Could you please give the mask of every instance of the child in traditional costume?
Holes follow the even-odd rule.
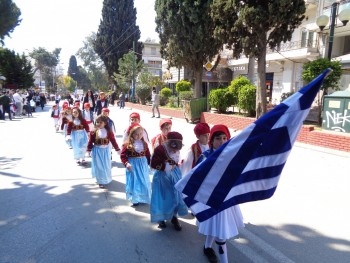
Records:
[[[89,103],[84,103],[84,110],[82,112],[83,118],[85,119],[89,126],[90,131],[94,129],[94,125],[93,120],[94,122],[93,115],[93,111],[90,110],[91,107]]]
[[[63,111],[62,113],[61,124],[61,130],[63,130],[64,138],[70,150],[71,148],[72,150],[72,145],[71,140],[67,140],[67,132],[68,122],[72,121],[72,110],[71,108],[67,106]]]
[[[126,198],[132,202],[133,206],[136,206],[140,203],[150,203],[151,192],[150,185],[149,168],[148,166],[150,162],[150,154],[147,143],[143,139],[143,129],[138,123],[134,123],[129,127],[128,132],[129,136],[127,141],[124,145],[121,154],[121,160],[126,168]]]
[[[68,122],[66,139],[71,140],[74,154],[74,158],[79,165],[81,164],[85,164],[85,157],[88,141],[88,137],[89,127],[87,123],[83,117],[81,111],[78,107],[74,107],[72,111],[72,121]]]
[[[58,123],[60,115],[60,111],[57,105],[58,104],[56,104],[52,106],[51,114],[51,118],[52,117],[54,121],[54,126],[57,133],[59,129],[59,125]]]
[[[227,253],[226,240],[238,235],[238,228],[244,227],[243,219],[240,208],[236,205],[226,209],[216,214],[210,218],[202,222],[198,222],[199,233],[206,235],[206,239],[203,251],[210,262],[218,262],[217,256],[212,246],[214,239],[217,246],[220,263],[228,263]],[[211,128],[209,142],[210,149],[204,152],[203,153],[198,160],[197,164],[203,161],[230,138],[230,133],[226,125],[215,125]],[[197,206],[201,205],[205,208],[205,205],[197,202]]]
[[[112,180],[112,170],[110,150],[109,144],[111,143],[115,150],[118,151],[120,150],[115,138],[114,134],[110,127],[109,128],[107,117],[101,115],[96,118],[95,124],[97,128],[90,132],[89,141],[88,140],[87,150],[90,154],[91,151],[91,169],[92,177],[95,177],[98,184],[100,188],[105,188],[105,185],[109,184]]]
[[[184,216],[188,214],[188,210],[181,196],[180,192],[177,191],[174,186],[182,177],[179,167],[180,157],[180,151],[182,147],[182,135],[177,132],[169,132],[167,135],[167,139],[163,144],[156,147],[151,161],[151,167],[155,170],[152,183],[152,194],[150,210],[151,218],[151,222],[156,222],[159,224],[159,228],[165,228],[166,226],[165,220],[170,220],[176,230],[181,231],[182,227],[176,216]]]
[[[198,159],[203,152],[209,149],[209,144],[208,146],[210,132],[210,128],[208,124],[206,123],[198,123],[194,128],[194,132],[197,138],[197,139],[196,143],[192,144],[180,168],[183,176],[185,176],[196,164],[198,160]]]
[[[133,124],[133,123],[137,123],[140,124],[140,117],[139,113],[135,112],[134,112],[130,114],[129,119],[129,126]],[[148,144],[150,144],[147,131],[143,128],[143,140]],[[126,129],[124,133],[123,140],[123,145],[128,139],[128,129]]]
[[[154,152],[154,150],[157,146],[161,145],[166,141],[168,133],[171,132],[172,124],[172,123],[171,119],[161,119],[159,125],[161,132],[161,133],[155,136],[151,141],[152,148],[152,152]]]

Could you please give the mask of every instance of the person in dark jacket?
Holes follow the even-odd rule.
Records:
[[[108,100],[107,100],[104,92],[100,92],[99,97],[100,98],[96,101],[95,110],[97,116],[101,114],[103,108],[108,108]]]
[[[11,99],[8,93],[5,94],[1,96],[0,97],[0,105],[2,105],[3,109],[2,115],[2,119],[5,120],[5,114],[7,111],[10,120],[12,120],[11,112],[10,107]]]
[[[90,111],[94,112],[95,106],[95,99],[93,94],[91,90],[88,90],[85,95],[83,100],[82,107],[84,107],[85,103],[89,103],[90,105]],[[84,108],[83,109],[84,111]]]

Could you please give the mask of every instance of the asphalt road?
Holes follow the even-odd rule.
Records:
[[[42,113],[39,109],[30,119],[26,117],[12,121],[0,121],[0,262],[168,262],[208,262],[202,253],[204,237],[198,234],[194,219],[190,216],[182,219],[183,231],[177,232],[170,225],[163,231],[149,221],[149,206],[145,205],[134,208],[125,199],[125,170],[116,153],[113,154],[113,182],[105,189],[99,189],[92,178],[89,164],[86,168],[75,165],[72,152],[65,144],[62,134],[54,131],[48,105]],[[350,154],[297,144],[293,149],[283,173],[277,190],[274,196],[268,200],[241,205],[247,228],[242,230],[239,239],[230,240],[228,247],[230,262],[311,262],[350,262],[350,213],[348,203],[350,199],[350,168]],[[119,143],[126,127],[131,109],[120,109],[111,107],[111,117],[115,122]],[[185,150],[195,140],[193,129],[194,125],[178,119],[173,119],[173,130],[181,132],[184,136]],[[158,125],[160,119],[150,118],[151,114],[139,111],[141,115],[141,123],[147,130],[151,138],[159,132]]]

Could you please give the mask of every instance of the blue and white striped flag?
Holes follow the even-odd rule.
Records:
[[[332,71],[328,69],[310,83],[254,122],[211,154],[207,159],[195,167],[175,185],[176,189],[183,193],[185,201],[200,222],[205,220],[230,207],[238,204],[270,198],[274,194],[283,168],[285,164],[313,101],[322,84],[323,79]]]

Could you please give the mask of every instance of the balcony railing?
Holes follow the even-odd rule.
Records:
[[[297,41],[281,43],[279,46],[273,49],[267,48],[267,53],[283,52],[286,51],[294,50],[306,48],[317,48],[318,44],[318,43],[317,39],[316,41],[307,40],[309,41]]]

